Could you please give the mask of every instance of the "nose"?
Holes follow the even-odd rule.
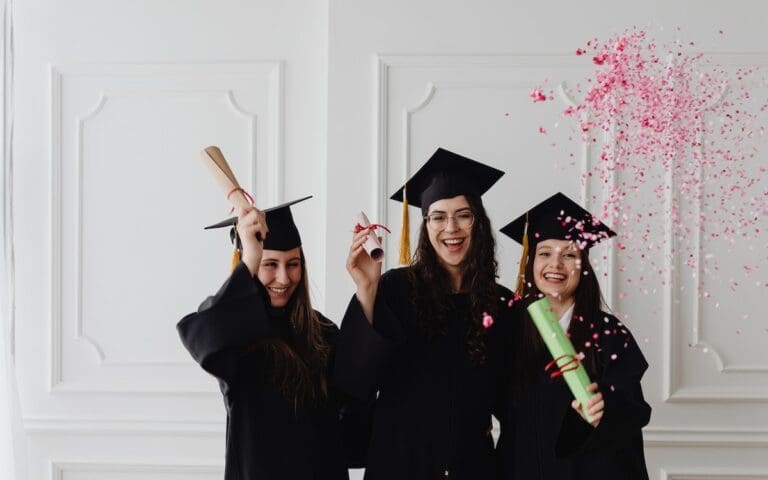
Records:
[[[289,279],[286,267],[283,265],[277,269],[276,276],[276,278],[280,284],[284,285],[288,285],[289,281]]]
[[[445,231],[448,232],[454,232],[458,230],[459,229],[458,224],[458,220],[454,217],[452,216],[447,218],[446,223]]]

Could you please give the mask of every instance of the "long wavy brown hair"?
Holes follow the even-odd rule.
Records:
[[[574,293],[574,310],[568,333],[577,352],[584,352],[584,357],[581,361],[592,379],[597,372],[596,346],[592,334],[600,331],[600,312],[605,306],[598,281],[590,262],[588,250],[580,250],[581,271],[579,283]],[[518,387],[536,382],[541,376],[544,367],[552,358],[548,352],[531,318],[525,309],[521,309],[517,333],[518,345],[514,353],[516,358],[515,367],[517,378],[522,381],[512,383]],[[542,297],[540,290],[536,287],[533,274],[533,260],[535,253],[534,245],[525,269],[525,278],[522,303],[526,306]]]
[[[470,310],[470,324],[467,332],[466,349],[468,356],[476,366],[486,362],[485,329],[482,324],[484,313],[494,316],[497,310],[497,289],[496,282],[498,265],[495,254],[495,240],[491,224],[481,200],[477,197],[465,195],[475,219],[472,227],[470,247],[462,267],[461,292],[466,292],[469,296]],[[415,293],[411,298],[417,313],[417,321],[429,339],[445,333],[449,306],[447,300],[447,293],[452,291],[449,273],[441,263],[437,254],[429,239],[426,220],[423,220],[420,230],[418,244],[409,271],[410,277]]]
[[[292,402],[295,410],[302,405],[327,398],[328,392],[328,383],[326,373],[330,348],[322,334],[323,328],[328,326],[312,307],[309,294],[306,261],[302,249],[300,253],[301,279],[288,304],[286,321],[291,323],[294,342],[290,345],[280,337],[271,337],[262,341],[255,348],[264,353],[267,378],[281,393],[285,398]]]

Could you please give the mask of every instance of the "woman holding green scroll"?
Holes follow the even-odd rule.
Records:
[[[508,403],[501,420],[501,435],[497,446],[503,479],[579,480],[620,479],[647,479],[641,428],[649,422],[651,409],[643,397],[640,380],[648,365],[629,330],[614,316],[604,311],[599,285],[589,261],[589,249],[598,242],[613,237],[615,233],[562,193],[556,193],[500,230],[524,246],[517,293],[526,305],[546,296],[580,357],[566,366],[559,365],[549,352],[528,313],[521,308],[514,337],[515,366],[509,388]],[[593,394],[584,409],[574,398],[561,375],[580,361],[593,383],[588,388]],[[593,420],[589,421],[582,410],[587,410]]]

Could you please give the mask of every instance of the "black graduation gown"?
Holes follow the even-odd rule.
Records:
[[[651,409],[643,397],[640,380],[648,365],[632,335],[614,316],[601,311],[601,318],[596,320],[600,337],[596,341],[600,347],[597,353],[597,382],[605,402],[604,414],[596,429],[581,418],[570,406],[573,398],[562,376],[552,380],[543,370],[544,364],[530,367],[541,371],[538,381],[510,398],[501,421],[501,434],[497,447],[503,480],[648,480],[648,475],[645,463],[641,428],[649,422]],[[532,321],[522,309],[519,321]],[[547,361],[553,358],[547,353]]]
[[[501,348],[507,309],[502,307],[510,297],[511,291],[497,285],[500,313],[492,326],[486,330],[487,360],[484,365],[475,366],[466,353],[466,334],[469,323],[469,303],[467,294],[446,294],[445,301],[451,306],[445,334],[430,340],[416,323],[416,313],[411,301],[407,267],[386,272],[381,278],[375,303],[373,327],[367,320],[360,304],[354,295],[342,321],[334,374],[338,385],[362,399],[378,390],[365,479],[370,480],[434,480],[442,478],[476,480],[496,478],[496,468],[491,430],[491,416],[501,405],[499,395],[506,352]]]
[[[301,407],[296,411],[292,402],[286,399],[272,384],[266,371],[263,352],[253,347],[266,338],[278,336],[289,344],[293,343],[289,319],[281,312],[268,306],[267,294],[258,279],[252,278],[246,266],[240,263],[216,295],[203,302],[196,313],[188,314],[177,325],[183,344],[202,367],[217,378],[223,395],[227,414],[225,480],[285,479],[298,480],[348,480],[348,467],[360,467],[361,458],[359,432],[367,427],[366,407],[364,402],[353,401],[332,387],[328,400],[313,406]],[[324,325],[323,337],[334,350],[338,327],[317,312]],[[334,363],[331,356],[328,367]]]

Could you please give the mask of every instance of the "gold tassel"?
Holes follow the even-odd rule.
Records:
[[[240,262],[241,258],[241,254],[238,248],[236,246],[233,251],[231,262],[231,270],[233,271],[237,266]]]
[[[409,215],[408,208],[408,203],[406,195],[406,189],[404,186],[403,191],[402,219],[399,258],[399,265],[409,265],[411,262],[410,235]]]
[[[522,241],[522,253],[519,268],[516,290],[516,295],[522,298],[525,285],[525,274],[528,257],[529,244],[528,231],[528,214],[526,214],[526,219]]]

